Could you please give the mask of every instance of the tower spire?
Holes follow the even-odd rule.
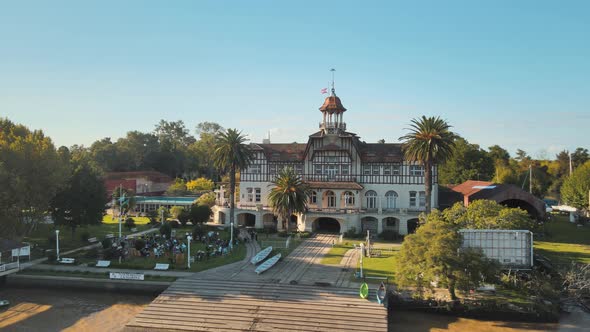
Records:
[[[330,95],[335,96],[335,82],[334,75],[336,70],[333,68],[330,69],[330,70],[332,74],[332,80],[331,87],[332,85],[331,90],[332,94]]]

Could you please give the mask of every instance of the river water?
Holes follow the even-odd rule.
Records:
[[[129,321],[154,299],[153,296],[130,294],[120,294],[105,292],[93,292],[72,290],[35,288],[31,289],[15,289],[5,288],[0,290],[0,299],[8,299],[12,305],[6,310],[0,312],[0,331],[121,331],[125,325]],[[459,318],[443,315],[403,311],[390,317],[390,331],[426,332],[445,331],[489,332],[528,331],[590,331],[590,315],[580,312],[563,316],[559,323],[526,323],[502,321],[488,321]]]

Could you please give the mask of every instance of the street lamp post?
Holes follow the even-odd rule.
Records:
[[[55,230],[56,236],[56,255],[58,262],[60,259],[59,242],[59,230]]]
[[[363,265],[364,247],[364,243],[361,243],[360,246],[360,252],[361,250],[360,257],[360,277],[363,278]]]
[[[188,253],[187,264],[189,270],[191,267],[191,256],[190,245],[192,238],[192,236],[188,233],[186,233],[187,237],[187,247],[188,245],[187,251]]]

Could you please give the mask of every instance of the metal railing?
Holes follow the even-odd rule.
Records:
[[[11,262],[13,263],[8,263],[0,265],[0,272],[3,272],[15,269],[19,269],[19,262]]]

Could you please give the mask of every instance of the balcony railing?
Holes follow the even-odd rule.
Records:
[[[331,207],[327,208],[319,207],[308,207],[308,211],[311,213],[320,213],[341,214],[346,214],[359,213],[361,209],[355,208],[341,208]]]
[[[322,129],[337,129],[346,130],[346,123],[340,122],[320,122],[319,124],[319,128]]]

